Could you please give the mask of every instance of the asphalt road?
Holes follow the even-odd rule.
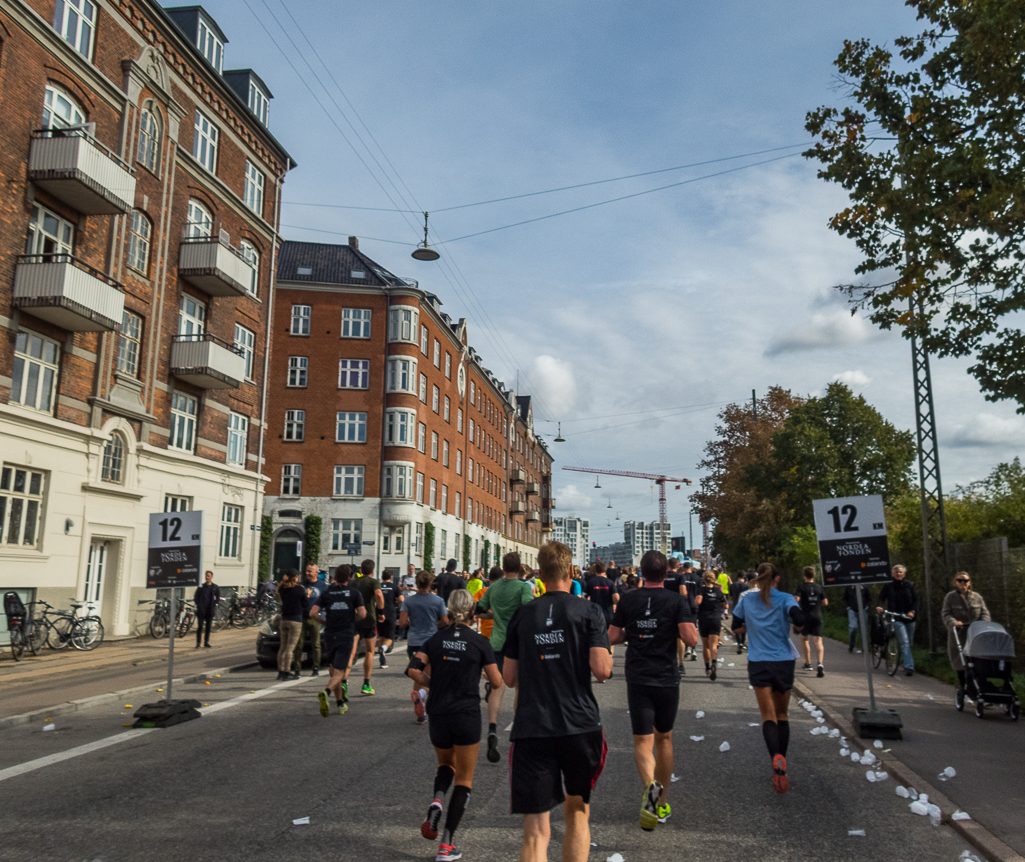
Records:
[[[134,711],[121,702],[55,717],[56,731],[44,731],[41,723],[0,729],[0,793],[5,802],[0,834],[0,859],[111,862],[167,857],[195,860],[306,860],[324,855],[368,862],[432,858],[437,848],[419,835],[436,765],[425,727],[415,726],[407,683],[396,659],[388,670],[374,670],[375,697],[355,697],[348,715],[321,718],[315,700],[319,679],[275,684],[273,672],[251,669],[183,687],[177,694],[228,707],[174,728],[138,732],[122,728]],[[604,860],[618,851],[627,862],[673,858],[705,860],[783,859],[790,860],[955,860],[968,845],[950,829],[914,815],[894,792],[895,781],[869,784],[862,767],[838,756],[839,742],[808,733],[816,724],[803,709],[794,709],[790,761],[791,793],[780,798],[771,791],[771,774],[752,697],[741,657],[728,655],[718,683],[707,682],[694,662],[681,686],[681,711],[676,728],[676,773],[683,779],[671,786],[672,820],[651,834],[636,825],[642,789],[634,765],[620,649],[614,679],[596,688],[611,752],[592,801],[592,860]],[[457,837],[467,860],[515,860],[518,854],[521,820],[509,814],[504,739],[502,764],[478,763],[472,798]],[[106,741],[109,745],[25,772],[26,763]],[[555,814],[552,859],[562,833],[561,815]],[[865,829],[865,837],[847,835],[850,829]],[[292,825],[299,817],[310,817],[310,825]]]

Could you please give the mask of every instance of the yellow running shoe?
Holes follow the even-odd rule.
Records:
[[[320,714],[327,719],[330,713],[327,691],[322,690],[318,693],[319,706]]]
[[[663,787],[658,781],[651,781],[647,787],[643,796],[639,819],[641,828],[646,831],[653,831],[657,826],[659,822],[657,807],[657,803],[663,792]]]

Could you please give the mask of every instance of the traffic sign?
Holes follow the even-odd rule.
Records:
[[[173,588],[199,585],[202,567],[203,511],[182,511],[174,512],[154,513],[150,514],[148,563],[147,570],[147,588]]]
[[[345,550],[347,551],[349,556],[355,556],[359,554],[362,546],[358,541],[354,543],[346,543],[344,546]]]
[[[876,583],[889,581],[889,558],[883,501],[881,495],[866,495],[813,501],[814,518],[825,586]]]

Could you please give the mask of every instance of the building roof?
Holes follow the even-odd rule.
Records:
[[[415,281],[403,279],[391,273],[351,245],[313,243],[309,242],[285,241],[279,251],[277,276],[279,281],[378,287],[393,286],[417,286]]]

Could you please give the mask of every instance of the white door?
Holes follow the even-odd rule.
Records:
[[[103,595],[103,584],[107,561],[107,542],[102,540],[95,540],[91,543],[87,567],[84,599],[85,606],[81,611],[81,615],[92,614],[99,614]]]

